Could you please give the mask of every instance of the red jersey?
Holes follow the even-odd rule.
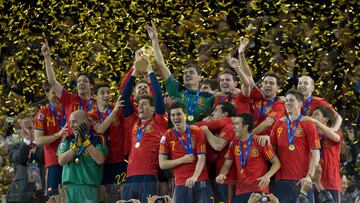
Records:
[[[259,88],[256,87],[252,89],[251,94],[250,96],[253,101],[253,114],[255,123],[255,127],[259,125],[261,123],[268,117],[272,117],[275,121],[274,123],[279,120],[279,119],[285,115],[285,106],[283,102],[277,99],[275,99],[273,103],[266,109],[267,106],[270,101],[265,99],[264,98]],[[270,135],[272,129],[274,124],[273,125],[268,128],[259,134],[263,135]]]
[[[290,151],[289,148],[288,130],[287,125],[285,118],[275,123],[270,136],[272,145],[277,148],[277,154],[279,159],[281,163],[281,167],[276,175],[276,180],[299,180],[305,177],[307,174],[311,157],[311,149],[320,149],[320,142],[316,128],[314,123],[310,121],[300,121],[297,126],[293,140],[295,147],[294,151]],[[296,121],[291,121],[291,128],[292,129]]]
[[[343,135],[339,132],[336,133],[340,136],[340,138],[339,142],[335,142],[331,140],[328,138],[324,138],[321,142],[321,158],[320,162],[322,169],[321,182],[325,190],[334,190],[341,191],[342,187],[341,188],[340,166],[340,153],[341,143],[343,139]]]
[[[160,143],[161,136],[165,134],[168,124],[166,119],[164,115],[155,115],[149,122],[141,123],[141,130],[146,125],[145,131],[143,135],[140,140],[140,146],[136,149],[135,144],[137,143],[136,136],[137,131],[139,127],[139,117],[134,113],[125,118],[125,128],[129,128],[132,129],[131,140],[130,144],[131,148],[128,163],[127,176],[146,175],[157,175],[159,163],[158,161],[159,141]]]
[[[245,96],[241,93],[238,94],[234,96],[217,96],[215,99],[213,106],[214,108],[218,105],[225,102],[229,102],[233,104],[236,108],[237,110],[237,114],[248,113],[250,112],[250,97]]]
[[[197,126],[191,125],[190,128],[190,133],[192,145],[192,150],[196,160],[192,163],[183,164],[179,165],[173,169],[175,180],[175,186],[181,186],[185,185],[186,180],[191,177],[194,173],[196,166],[198,160],[196,154],[206,154],[206,140],[204,132]],[[166,134],[161,138],[159,154],[168,155],[170,159],[177,159],[187,154],[187,152],[175,134],[173,127],[172,129],[167,130]],[[202,181],[208,179],[208,174],[207,169],[205,166],[198,178],[197,181]],[[186,132],[182,132],[184,133],[179,133],[181,138],[187,146],[189,144],[187,138]]]
[[[77,94],[75,94],[68,92],[64,87],[62,93],[62,94],[59,100],[64,109],[65,109],[68,127],[70,123],[69,122],[70,116],[72,112],[82,109],[83,110],[87,113],[94,112],[96,112],[96,100],[92,98],[88,101],[80,98]],[[68,135],[69,135],[73,134],[72,130],[69,126],[68,131]]]
[[[245,193],[254,192],[262,192],[269,193],[269,186],[261,190],[258,186],[260,181],[257,180],[257,178],[261,177],[267,173],[268,169],[268,161],[275,157],[275,153],[271,145],[266,144],[265,147],[262,147],[256,142],[257,136],[254,136],[250,146],[250,148],[246,162],[243,169],[240,163],[240,138],[235,138],[232,143],[225,157],[227,159],[234,160],[237,170],[236,195],[240,195]],[[244,156],[246,149],[248,140],[243,141],[242,154]]]
[[[125,160],[124,159],[124,120],[121,109],[119,109],[114,119],[111,124],[107,130],[104,134],[108,142],[107,144],[109,151],[108,155],[107,155],[105,163],[118,163]],[[97,111],[95,112],[92,111],[88,113],[92,126],[94,126],[98,123],[100,123],[104,121],[110,114],[110,112],[99,112]],[[113,106],[110,108],[113,109]],[[101,115],[101,120],[100,118]]]
[[[37,130],[42,130],[43,132],[43,136],[49,136],[54,134],[60,131],[61,129],[59,124],[55,116],[50,109],[49,105],[46,105],[41,108],[38,112],[35,117],[34,128]],[[56,140],[51,143],[44,145],[44,150],[45,166],[46,168],[54,165],[58,165],[58,159],[56,154],[57,152],[58,145],[59,145],[61,141],[61,136],[60,138]],[[56,108],[56,112],[61,123],[62,123],[64,118],[63,115],[62,108]]]
[[[325,99],[319,97],[313,96],[309,103],[307,105],[307,100],[304,101],[302,106],[301,111],[304,115],[311,116],[311,115],[317,106],[321,105],[325,106],[329,108],[335,113],[336,113],[335,115],[337,115],[337,112],[335,110],[332,106],[332,105],[328,103]],[[304,114],[303,112],[305,107],[307,107],[306,111]]]
[[[198,126],[216,126],[216,125],[220,126],[224,123],[226,123],[227,124],[223,127],[217,129],[213,129],[212,131],[217,131],[220,133],[215,133],[215,135],[225,140],[227,146],[224,147],[221,151],[217,151],[210,146],[211,145],[207,143],[207,161],[216,163],[216,174],[219,174],[223,165],[225,161],[224,156],[225,158],[225,155],[228,150],[228,144],[233,140],[235,136],[233,124],[231,118],[227,119],[225,119],[221,118],[221,119],[213,121],[202,121],[195,124]],[[230,171],[227,176],[227,179],[225,180],[225,184],[235,184],[236,178],[236,170],[234,166],[232,166]],[[209,162],[208,164],[207,163],[208,167],[210,166]],[[220,122],[222,124],[217,124]]]

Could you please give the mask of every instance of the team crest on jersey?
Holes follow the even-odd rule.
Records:
[[[296,128],[295,133],[296,138],[297,137],[301,137],[302,135],[303,129],[301,128]]]
[[[112,125],[115,126],[119,124],[120,123],[119,120],[120,119],[114,118],[112,122]]]
[[[166,136],[162,136],[160,142],[161,144],[165,144],[166,140]]]
[[[198,100],[198,104],[201,104],[199,105],[203,104],[204,100],[201,96]]]
[[[151,124],[149,124],[146,128],[145,132],[146,131],[148,133],[152,132],[153,130],[153,128]]]
[[[43,121],[45,118],[43,113],[39,113],[38,118],[36,119]]]
[[[192,145],[193,150],[196,146],[196,140],[195,140],[192,138],[191,137]]]
[[[284,128],[280,127],[276,129],[278,130],[277,131],[278,135],[276,136],[280,137],[283,130],[283,129]]]
[[[239,155],[240,153],[240,146],[236,145],[238,146],[235,146],[234,151],[234,155]]]
[[[330,147],[330,143],[329,140],[325,139],[323,143],[322,147]]]
[[[313,111],[311,107],[308,107],[307,111],[305,112],[306,116],[311,116],[311,115]]]
[[[258,150],[255,146],[251,151],[251,156],[253,157],[257,157],[259,154]]]

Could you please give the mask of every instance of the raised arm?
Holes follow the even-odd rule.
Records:
[[[152,42],[152,46],[156,62],[159,67],[160,73],[161,78],[165,81],[171,76],[171,72],[170,71],[166,65],[160,48],[157,36],[157,30],[155,25],[154,22],[150,22],[152,23],[152,26],[145,26],[145,27]]]
[[[127,81],[122,92],[122,97],[124,101],[124,106],[122,109],[124,117],[127,117],[131,115],[134,111],[130,98],[131,94],[134,85],[135,79],[136,71],[135,68],[130,77]]]
[[[43,45],[41,49],[41,51],[45,59],[45,63],[47,78],[52,90],[53,88],[58,98],[60,98],[63,90],[63,86],[57,81],[54,70],[53,69],[51,61],[51,56],[50,48],[46,39],[45,38],[45,42]]]
[[[310,120],[325,133],[326,137],[335,142],[339,142],[341,138],[339,134],[336,133],[333,129],[326,126],[326,125],[315,119],[310,117],[308,117],[306,118]]]
[[[246,60],[245,54],[245,50],[247,46],[249,41],[247,39],[243,38],[239,47],[238,50],[240,65],[241,68],[245,74],[247,76],[250,83],[250,87],[251,89],[256,86],[256,85],[253,79],[252,72]]]
[[[240,66],[240,64],[239,60],[235,59],[236,58],[231,58],[228,62],[229,65],[235,70],[238,75],[240,79],[242,84],[241,86],[241,90],[243,95],[248,97],[250,96],[251,86],[249,78],[243,71]]]
[[[162,115],[165,114],[165,107],[164,100],[162,94],[160,85],[152,69],[151,65],[148,65],[147,70],[148,74],[150,78],[152,87],[154,92],[155,110],[156,114]],[[148,64],[150,64],[149,62]]]
[[[337,114],[336,118],[335,119],[335,123],[333,127],[331,128],[335,131],[338,131],[341,126],[343,119],[340,114]]]

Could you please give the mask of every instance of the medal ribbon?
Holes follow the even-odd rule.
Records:
[[[140,143],[140,141],[145,132],[146,128],[150,122],[146,122],[143,128],[141,130],[141,121],[139,118],[138,127],[138,128],[136,132],[136,142],[139,143]]]
[[[311,95],[307,100],[305,104],[304,108],[302,112],[302,115],[305,115],[310,103],[312,100],[313,96]]]
[[[97,108],[97,113],[99,117],[100,123],[103,123],[106,118],[111,114],[112,110],[110,106],[109,106],[107,110],[106,109],[106,114],[105,118],[103,118],[101,113],[98,107]],[[105,131],[107,139],[109,139],[109,130],[110,126],[106,131],[106,133]]]
[[[258,109],[259,117],[265,116],[264,115],[269,107],[275,102],[276,98],[275,96],[274,99],[273,97],[270,101],[269,100],[267,104],[263,109],[263,104],[264,100],[262,100],[261,105]]]
[[[185,92],[185,96],[187,108],[187,114],[190,115],[194,115],[195,109],[198,102],[200,92],[198,89],[195,96],[194,95],[194,99],[192,103],[191,104],[190,97],[190,91],[186,89]]]
[[[193,152],[192,146],[192,142],[190,134],[190,129],[189,125],[186,125],[186,133],[188,144],[187,146],[186,143],[181,138],[180,133],[175,130],[175,128],[173,129],[174,133],[180,142],[182,146],[183,146],[187,153],[188,154],[192,154]]]
[[[293,145],[294,143],[293,138],[295,134],[296,128],[298,124],[302,117],[302,114],[300,114],[297,119],[292,129],[291,128],[291,122],[288,116],[286,116],[287,125],[288,135],[289,145]]]
[[[48,103],[49,108],[56,120],[60,128],[63,128],[65,126],[66,122],[66,116],[64,108],[62,106],[62,119],[60,119],[58,115],[55,107],[50,103]]]
[[[86,113],[90,111],[92,107],[92,100],[90,97],[87,108]],[[80,109],[83,110],[83,101],[81,98],[79,102],[80,104]]]
[[[321,145],[320,154],[320,158],[324,157],[323,156],[323,143],[326,138],[326,134],[324,132],[321,136],[321,140],[320,141]]]
[[[253,137],[253,134],[250,134],[249,139],[248,137],[247,145],[246,147],[244,157],[243,154],[243,144],[241,140],[240,141],[240,147],[239,152],[240,164],[242,167],[243,169],[246,164],[247,159],[249,151],[250,151],[252,141]]]

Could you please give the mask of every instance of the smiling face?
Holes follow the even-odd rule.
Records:
[[[152,117],[154,113],[154,107],[149,100],[150,99],[145,98],[141,98],[138,104],[138,108],[139,118],[142,120],[150,120]]]
[[[301,76],[298,81],[297,90],[298,90],[303,94],[305,98],[307,98],[311,95],[314,90],[314,82],[312,78],[308,76]]]
[[[227,93],[227,94],[232,92],[235,88],[236,86],[236,81],[234,81],[233,76],[230,74],[226,74],[228,73],[224,74],[223,74],[219,76],[220,82],[220,88],[223,93]]]
[[[185,114],[182,109],[183,108],[175,108],[170,110],[170,118],[172,123],[176,130],[179,130],[184,128],[184,126],[186,126]]]
[[[270,76],[266,76],[262,82],[262,85],[261,90],[265,99],[270,99],[276,96],[277,92],[279,88],[277,83],[277,79],[274,77]]]
[[[183,82],[186,87],[199,87],[199,85],[201,78],[198,74],[196,69],[194,67],[190,67],[190,68],[185,69],[183,77]]]
[[[302,101],[299,101],[295,96],[291,94],[287,94],[285,100],[285,105],[286,111],[288,114],[292,114],[295,113],[300,112],[302,104]]]
[[[89,95],[91,94],[92,84],[90,82],[89,78],[85,75],[80,75],[77,80],[77,89],[79,94],[89,94]]]

